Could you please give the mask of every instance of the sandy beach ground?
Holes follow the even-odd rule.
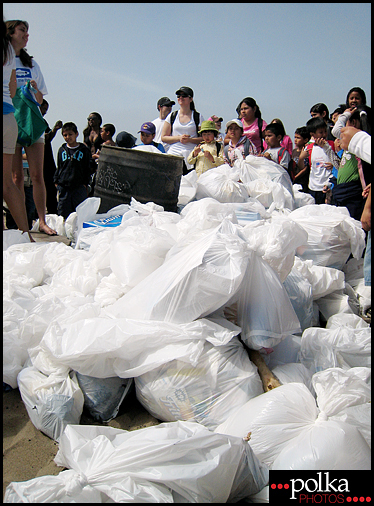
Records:
[[[3,393],[3,497],[8,484],[13,481],[25,481],[39,476],[59,474],[63,469],[55,464],[53,460],[58,450],[58,444],[40,431],[35,428],[30,419],[18,389],[14,389]],[[123,402],[116,418],[105,425],[130,431],[161,423],[142,407],[136,398],[134,384]],[[38,242],[55,241],[69,243],[68,239],[58,236],[50,237],[38,232],[31,235]],[[102,425],[83,412],[80,423],[87,425]]]
[[[3,392],[3,498],[7,484],[13,481],[25,481],[39,476],[59,474],[63,469],[55,464],[53,460],[58,450],[58,444],[40,431],[36,429],[30,420],[25,406],[22,400],[18,389]],[[122,403],[118,416],[105,425],[130,431],[161,423],[147,412],[136,399],[134,384],[128,395]],[[94,420],[83,412],[80,423],[86,425],[104,425]]]

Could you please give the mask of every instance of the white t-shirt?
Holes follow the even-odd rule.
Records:
[[[24,66],[21,61],[19,57],[16,56],[16,67],[17,87],[20,87],[26,84],[28,80],[35,80],[37,84],[38,89],[43,95],[47,95],[48,91],[45,83],[43,75],[39,66],[35,60],[32,60],[33,67],[31,68]]]
[[[159,143],[161,143],[164,147],[166,153],[170,148],[170,144],[164,143],[161,141],[161,137],[163,126],[165,121],[166,120],[159,117],[152,121],[156,128],[156,132],[154,140],[154,142]]]
[[[8,103],[6,104],[12,105],[12,100],[10,94],[9,85],[11,74],[13,69],[16,69],[15,53],[13,48],[11,44],[9,44],[9,49],[8,58],[6,63],[3,67],[3,102]]]
[[[198,137],[199,135],[196,130],[196,126],[193,115],[193,111],[192,110],[191,118],[189,122],[185,124],[181,124],[179,120],[179,110],[174,121],[172,128],[171,136],[177,136],[185,134],[194,137]],[[186,162],[187,168],[191,169],[193,166],[187,163],[187,158],[189,154],[197,145],[193,143],[182,144],[181,142],[177,142],[169,145],[170,147],[167,153],[174,155],[183,156]],[[203,116],[199,112],[199,126],[204,120]],[[166,117],[165,122],[172,123],[170,118],[172,113],[171,113]]]
[[[309,178],[309,188],[313,191],[322,191],[324,185],[328,183],[332,172],[325,168],[325,164],[330,161],[324,149],[314,144],[313,146],[311,157],[311,165],[312,165]]]

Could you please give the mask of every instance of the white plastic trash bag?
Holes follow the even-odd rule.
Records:
[[[178,199],[178,206],[184,206],[186,205],[195,198],[197,186],[197,174],[195,170],[191,170],[187,175],[181,177]]]
[[[319,265],[341,269],[349,258],[350,254],[355,258],[360,258],[365,246],[365,233],[362,228],[360,222],[350,217],[348,210],[344,207],[338,207],[325,204],[318,205],[310,205],[302,207],[293,211],[289,214],[289,218],[302,226],[308,233],[308,240],[307,245],[299,248],[298,255],[303,259],[311,259],[317,265]]]
[[[314,264],[312,260],[304,260],[295,255],[294,260],[293,268],[299,271],[302,277],[309,281],[312,286],[312,290],[313,300],[314,300],[327,295],[337,290],[344,289],[345,283],[344,273],[340,270],[333,268],[317,265]]]
[[[304,278],[297,269],[293,268],[283,283],[290,299],[292,305],[299,320],[302,331],[312,326],[314,313],[313,312],[313,299],[312,286],[307,279]]]
[[[299,363],[288,363],[286,364],[278,365],[273,368],[272,372],[279,380],[281,384],[296,383],[304,383],[313,395],[315,396],[315,391],[312,382],[313,375],[311,371],[306,368],[303,364]]]
[[[56,464],[68,468],[57,476],[40,477],[26,482],[13,482],[7,487],[4,502],[24,501],[31,502],[164,502],[217,503],[237,502],[247,496],[258,492],[268,483],[268,469],[258,461],[248,444],[243,439],[213,433],[200,424],[189,422],[173,422],[128,432],[110,427],[90,426],[68,426],[61,439],[58,452],[55,458]]]
[[[46,374],[50,374],[52,368],[64,368],[69,367],[82,374],[99,378],[109,378],[115,376],[123,378],[134,378],[175,359],[180,359],[195,366],[203,349],[204,342],[208,341],[214,345],[220,346],[227,343],[240,332],[240,328],[224,320],[225,327],[216,322],[202,319],[182,324],[176,324],[168,322],[143,321],[120,318],[113,319],[101,318],[88,318],[68,324],[55,322],[50,325],[38,346],[29,350],[30,357],[34,365]]]
[[[185,323],[210,314],[228,301],[237,290],[242,280],[248,262],[246,242],[239,237],[233,224],[226,220],[221,225],[204,236],[188,245],[163,263],[160,267],[144,279],[114,304],[106,308],[107,314],[111,317],[124,317],[148,320],[168,321],[176,323]]]
[[[236,160],[234,166],[240,169],[240,179],[244,184],[257,179],[269,179],[274,182],[280,184],[286,188],[290,194],[293,200],[293,196],[292,183],[289,174],[283,167],[264,157],[260,157],[253,155],[249,155],[243,160]]]
[[[138,226],[129,226],[115,234],[110,244],[110,266],[113,273],[117,276],[121,283],[129,287],[133,287],[159,267],[161,266],[168,251],[175,243],[168,233],[157,228],[144,225]]]
[[[280,281],[278,276],[272,268],[261,258],[252,252],[249,263],[240,288],[235,296],[238,309],[238,324],[242,329],[241,337],[247,346],[252,349],[271,348],[275,346],[288,335],[301,332],[300,322],[293,308],[286,290]]]
[[[248,401],[244,406],[234,413],[222,424],[216,428],[215,432],[232,435],[237,435],[247,431],[251,431],[250,445],[259,460],[275,469],[320,469],[324,470],[345,469],[370,469],[370,448],[356,428],[347,424],[328,420],[325,412],[319,412],[314,397],[305,385],[300,383],[290,383],[276,388]]]
[[[227,164],[222,165],[211,169],[201,174],[197,181],[196,199],[198,200],[207,197],[213,198],[222,203],[235,202],[245,202],[248,198],[248,193],[245,186],[240,181],[239,171],[231,167]]]
[[[272,215],[272,219],[257,221],[246,225],[242,230],[242,234],[246,237],[249,247],[265,260],[278,274],[281,281],[283,283],[293,267],[296,251],[298,247],[306,243],[308,236],[304,229],[293,222],[286,217],[278,215]]]
[[[272,181],[269,179],[260,178],[249,182],[244,185],[250,197],[253,197],[257,199],[268,209],[273,203],[276,209],[284,209],[293,210],[295,206],[293,195],[283,184]]]
[[[370,327],[358,329],[350,328],[346,326],[331,328],[319,328],[315,327],[307,329],[302,334],[300,354],[299,361],[314,373],[333,367],[340,367],[346,370],[352,367],[371,367],[371,331]]]
[[[137,397],[141,404],[154,416],[162,421],[187,420],[193,420],[213,429],[225,420],[228,416],[251,398],[263,393],[262,383],[256,367],[250,360],[246,351],[237,338],[233,338],[229,343],[224,346],[213,347],[210,343],[206,343],[196,366],[177,359],[135,379]]]
[[[77,382],[76,375],[72,372],[64,377],[58,376],[46,376],[34,367],[25,367],[19,374],[17,380],[21,396],[33,425],[55,441],[59,441],[62,434],[67,424],[78,424],[83,410],[84,399],[83,394]]]
[[[9,229],[10,230],[3,230],[3,251],[7,250],[8,248],[14,244],[29,243],[31,242],[29,237],[27,233],[23,233],[22,231]]]
[[[349,407],[366,403],[371,401],[371,368],[365,367],[354,367],[348,370],[344,370],[340,368],[331,368],[315,373],[312,379],[313,385],[317,395],[317,403],[320,409],[326,413],[329,417],[335,415]]]
[[[369,446],[357,428],[347,423],[331,420],[329,420],[324,412],[321,412],[310,430],[306,430],[292,441],[281,452],[274,461],[272,466],[272,470],[323,470],[327,471],[342,470],[371,470],[371,454]]]
[[[46,224],[51,228],[56,231],[59,236],[61,236],[66,237],[67,235],[65,228],[65,221],[63,217],[56,214],[47,214],[45,217]],[[33,232],[39,232],[39,219],[37,219],[33,226],[31,230]]]

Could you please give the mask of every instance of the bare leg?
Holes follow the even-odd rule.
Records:
[[[3,197],[7,204],[10,212],[16,223],[18,228],[24,232],[28,233],[31,242],[35,242],[29,231],[27,216],[26,211],[24,194],[20,190],[15,184],[12,177],[12,169],[13,155],[3,153]],[[5,228],[3,221],[3,229]]]
[[[39,219],[39,230],[49,235],[57,235],[57,232],[48,226],[45,221],[46,207],[46,190],[43,175],[44,144],[40,143],[36,143],[31,146],[25,148],[26,153],[29,165],[30,176],[33,184],[33,196]]]

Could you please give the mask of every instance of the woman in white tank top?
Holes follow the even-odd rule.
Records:
[[[199,127],[204,119],[200,113],[196,113],[199,115],[198,125],[197,127],[194,117],[195,106],[193,100],[193,90],[188,87],[181,87],[176,93],[178,102],[180,108],[172,125],[171,122],[172,113],[167,116],[164,123],[161,137],[161,141],[171,145],[167,153],[168,154],[183,156],[185,160],[188,170],[193,167],[187,163],[187,158],[189,154],[202,139],[198,134]]]

